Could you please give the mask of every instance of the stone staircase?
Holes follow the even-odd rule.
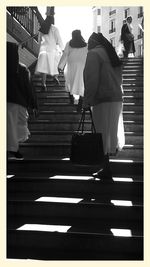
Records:
[[[70,142],[72,134],[77,128],[80,117],[76,110],[76,106],[70,104],[68,95],[64,89],[64,79],[61,75],[61,86],[55,86],[49,78],[47,83],[48,87],[48,92],[41,91],[40,77],[34,76],[34,80],[39,103],[39,116],[35,120],[31,119],[29,123],[31,137],[29,141],[21,145],[21,151],[26,158],[22,161],[8,161],[7,166],[7,257],[19,259],[60,260],[143,260],[143,254],[143,64],[142,59],[135,58],[124,61],[123,76],[124,98],[124,121],[126,137],[126,145],[116,158],[111,158],[112,180],[96,181],[91,180],[91,174],[97,170],[99,166],[74,165],[69,161],[70,151]],[[86,113],[86,129],[89,130],[89,114]],[[129,230],[130,235],[124,236],[119,230]],[[29,228],[17,229],[24,225]],[[44,226],[44,230],[34,228]],[[116,201],[126,201],[122,204]],[[120,233],[113,232],[118,229]]]
[[[71,105],[69,102],[68,94],[65,90],[64,85],[64,78],[60,76],[61,86],[54,86],[49,78],[48,83],[47,81],[48,92],[41,91],[41,86],[40,77],[36,76],[33,79],[34,81],[38,98],[40,112],[38,118],[29,122],[29,126],[31,133],[31,137],[28,142],[24,143],[21,147],[22,152],[24,156],[38,158],[40,154],[40,158],[55,158],[69,157],[70,153],[70,144],[72,133],[77,130],[80,115],[76,110],[76,105]],[[143,80],[142,59],[129,59],[126,63],[124,62],[123,78],[124,98],[124,111],[123,111],[126,142],[124,149],[118,155],[118,159],[127,159],[142,160],[143,156]],[[86,129],[89,130],[89,116],[87,113],[86,118]]]

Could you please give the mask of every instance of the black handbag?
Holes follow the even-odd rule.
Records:
[[[90,133],[84,132],[85,111],[85,110],[82,112],[81,117],[79,124],[78,130],[72,135],[71,146],[71,151],[70,158],[71,162],[75,164],[88,165],[97,165],[101,163],[103,161],[104,157],[103,147],[102,134],[100,133],[96,133],[96,131],[93,120],[92,115],[91,109],[89,109],[90,116],[91,120],[91,131]]]

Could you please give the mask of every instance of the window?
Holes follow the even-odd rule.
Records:
[[[97,15],[101,15],[101,9],[97,9]]]
[[[115,19],[114,19],[110,21],[110,24],[109,33],[111,33],[115,32]]]

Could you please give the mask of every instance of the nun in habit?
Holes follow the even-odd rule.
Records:
[[[42,85],[45,90],[46,90],[46,75],[49,75],[53,77],[54,81],[58,84],[59,84],[58,75],[59,74],[58,69],[58,65],[62,52],[64,48],[62,40],[58,29],[54,24],[54,20],[53,16],[47,16],[40,29],[39,30],[39,37],[41,41],[37,63],[35,71],[35,74],[40,73],[42,77]]]
[[[70,98],[71,103],[74,103],[74,97],[78,98],[79,100],[78,107],[80,110],[82,104],[84,93],[83,68],[84,69],[87,53],[88,52],[87,48],[87,44],[83,38],[80,30],[74,30],[72,33],[72,39],[68,42],[66,44],[63,54],[61,58],[58,67],[60,71],[64,70],[65,82],[66,91],[69,92]]]

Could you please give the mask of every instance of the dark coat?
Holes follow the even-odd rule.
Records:
[[[121,33],[121,41],[123,41],[124,47],[127,54],[132,53],[136,52],[135,51],[134,38],[134,37],[132,33],[130,31],[127,24],[126,23],[122,26]]]
[[[18,48],[16,44],[7,42],[7,102],[13,103],[21,105],[26,108],[37,109],[37,101],[36,96],[34,92],[34,88],[31,81],[30,77],[30,73],[28,69],[24,64],[20,63],[19,64],[18,52]]]

